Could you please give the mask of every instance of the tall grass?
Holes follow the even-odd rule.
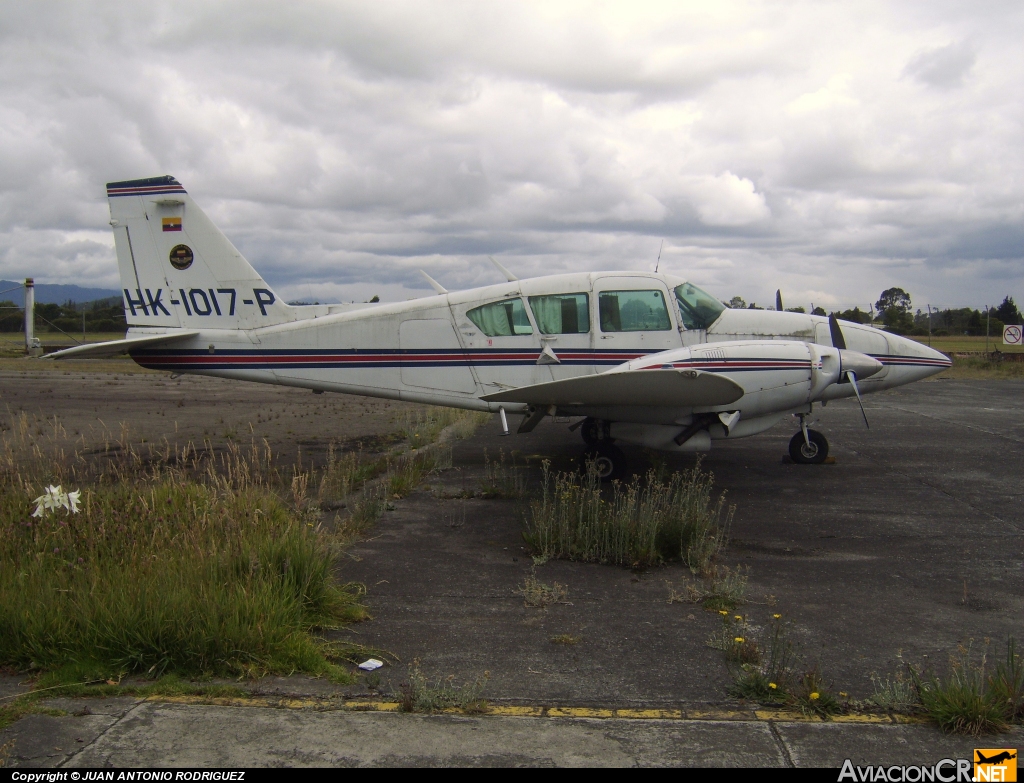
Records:
[[[248,453],[236,447],[214,459],[189,447],[143,456],[132,447],[126,434],[90,455],[63,434],[57,422],[46,432],[24,417],[13,422],[0,447],[0,664],[23,669],[74,670],[77,676],[108,676],[127,673],[156,675],[172,670],[185,674],[251,675],[299,670],[343,679],[348,675],[331,661],[331,649],[311,634],[311,630],[359,619],[358,589],[336,585],[331,573],[336,542],[319,526],[316,514],[291,508],[285,501],[269,450],[255,443]],[[33,499],[49,482],[82,488],[81,513],[32,517]]]
[[[552,473],[545,462],[542,495],[529,504],[525,537],[532,549],[542,557],[554,557],[644,567],[680,557],[697,573],[708,573],[715,554],[722,548],[733,509],[725,509],[724,497],[712,498],[713,476],[697,467],[661,479],[654,471],[627,484],[614,483],[605,491],[592,465],[581,475],[574,473]]]

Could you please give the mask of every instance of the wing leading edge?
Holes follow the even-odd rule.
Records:
[[[745,390],[732,379],[721,375],[693,370],[658,369],[613,372],[567,379],[498,392],[481,397],[484,401],[493,402],[524,403],[529,405],[602,406],[627,405],[681,407],[698,407],[728,405],[743,396]]]

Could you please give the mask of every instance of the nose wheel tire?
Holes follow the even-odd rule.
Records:
[[[599,479],[603,482],[608,482],[625,478],[627,471],[626,457],[620,449],[613,445],[605,443],[601,443],[591,448],[588,448],[583,457],[582,468],[586,470],[587,463],[592,463]]]
[[[824,435],[813,429],[807,429],[809,445],[805,440],[802,432],[798,432],[794,435],[789,444],[789,453],[794,463],[801,464],[821,464],[828,457],[829,445]]]

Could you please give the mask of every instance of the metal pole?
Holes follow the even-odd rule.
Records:
[[[82,323],[83,343],[86,339],[86,316],[84,307],[83,305],[82,318]]]
[[[989,350],[989,340],[991,317],[991,310],[990,306],[986,305],[987,316],[986,337],[986,354]]]
[[[927,305],[928,311],[928,344],[930,348],[932,344],[932,326],[931,311],[930,304]]]
[[[34,345],[34,278],[27,278],[24,283],[25,289],[24,297],[25,337],[25,341],[26,353],[32,354]]]

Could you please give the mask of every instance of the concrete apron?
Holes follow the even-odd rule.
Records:
[[[122,698],[100,699],[52,699],[42,705],[72,713],[64,716],[30,715],[0,734],[0,745],[7,745],[8,767],[208,767],[361,766],[683,766],[840,767],[848,757],[856,765],[931,765],[944,758],[971,758],[974,747],[988,743],[1010,748],[1024,746],[1024,729],[984,740],[942,735],[932,726],[882,715],[841,716],[827,722],[790,712],[689,707],[677,709],[613,709],[492,705],[484,715],[447,714],[425,715],[398,713],[398,703],[363,701],[333,702],[315,699],[203,699],[194,697]]]

